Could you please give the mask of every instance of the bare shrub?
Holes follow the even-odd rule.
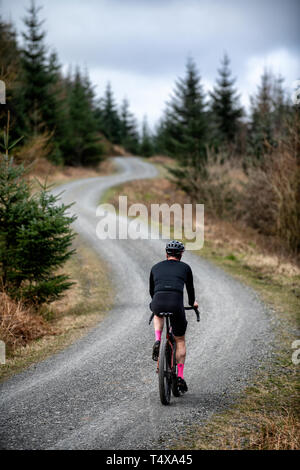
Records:
[[[184,177],[179,185],[189,196],[192,202],[203,204],[205,205],[205,212],[214,218],[224,219],[229,218],[233,218],[235,214],[235,208],[238,202],[240,193],[237,182],[232,173],[236,174],[238,170],[232,161],[228,160],[224,163],[224,155],[220,154],[216,155],[213,151],[207,151],[207,161],[205,167],[197,172],[193,167],[184,168]]]
[[[9,296],[3,292],[0,295],[0,337],[6,344],[8,351],[11,351],[18,346],[24,346],[31,341],[42,337],[48,334],[53,334],[54,332],[50,326],[40,315],[34,314],[32,312],[29,308],[25,308],[20,301],[15,301],[9,298]]]
[[[256,229],[262,234],[267,235],[275,236],[286,249],[293,252],[300,252],[300,173],[299,162],[297,153],[299,150],[299,116],[296,116],[294,124],[290,127],[288,137],[280,143],[279,147],[271,155],[266,158],[263,167],[252,169],[249,174],[249,181],[246,185],[243,199],[241,209],[243,217],[247,224]]]
[[[53,135],[48,132],[43,132],[33,136],[22,146],[16,148],[13,152],[13,157],[17,163],[23,163],[25,166],[34,162],[38,159],[40,159],[43,161],[50,155],[53,149],[51,142]]]

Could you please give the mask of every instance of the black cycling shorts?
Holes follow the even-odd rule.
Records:
[[[183,294],[175,291],[161,291],[155,293],[151,302],[150,307],[153,313],[157,315],[163,312],[172,312],[173,314],[170,318],[172,329],[175,336],[181,336],[185,335],[187,324],[183,301]]]

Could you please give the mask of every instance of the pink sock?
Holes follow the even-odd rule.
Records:
[[[177,363],[178,373],[178,377],[183,378],[181,379],[185,378],[183,376],[184,364],[180,363],[178,365]]]
[[[161,341],[161,337],[162,331],[158,330],[155,330],[155,340],[157,341]]]

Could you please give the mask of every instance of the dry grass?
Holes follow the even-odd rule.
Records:
[[[254,450],[266,450],[270,449],[275,450],[300,450],[300,423],[296,416],[289,411],[283,410],[283,414],[281,416],[277,416],[272,419],[267,416],[261,420],[260,426],[258,432],[254,435],[249,435],[249,449]],[[242,448],[241,443],[238,442],[238,448]]]
[[[114,162],[109,158],[106,159],[97,166],[93,168],[87,167],[78,167],[66,166],[62,167],[54,165],[45,158],[39,158],[31,164],[31,167],[29,173],[29,179],[33,180],[36,179],[42,183],[46,180],[49,185],[57,185],[66,183],[77,179],[84,178],[103,176],[113,173],[115,170]]]
[[[18,346],[24,346],[30,342],[46,335],[55,334],[55,330],[40,316],[32,312],[29,308],[25,308],[20,301],[17,302],[9,298],[6,293],[2,292],[0,295],[0,339],[5,342],[8,353],[12,353]]]
[[[244,410],[243,415],[230,411],[213,418],[211,422],[198,428],[189,429],[189,437],[185,437],[175,444],[172,448],[179,449],[216,450],[300,450],[300,425],[299,420],[293,411],[282,409],[277,415],[258,410],[251,412]],[[253,402],[248,405],[253,407]]]
[[[13,151],[13,156],[15,161],[19,164],[23,163],[25,167],[39,160],[44,161],[51,152],[53,148],[51,142],[52,136],[49,132],[44,132],[31,137],[26,144],[21,146],[17,146]]]
[[[4,379],[28,366],[45,358],[70,344],[84,334],[93,326],[103,319],[113,302],[113,291],[111,285],[108,266],[90,249],[78,239],[75,243],[77,254],[67,262],[63,271],[69,274],[75,283],[62,299],[43,309],[39,315],[32,315],[28,310],[15,306],[17,313],[15,325],[10,325],[7,317],[4,327],[0,325],[1,337],[5,342],[10,341],[12,345],[9,349],[6,364],[0,366],[0,379]],[[6,309],[10,313],[13,303],[8,300]],[[20,336],[18,332],[26,331],[26,336]],[[19,317],[24,322],[19,326],[18,321]],[[19,340],[14,339],[17,332]],[[5,326],[5,337],[2,332]]]

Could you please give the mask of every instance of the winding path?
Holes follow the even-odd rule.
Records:
[[[99,219],[95,216],[95,209],[103,192],[112,186],[134,179],[156,177],[155,166],[133,157],[115,159],[120,171],[114,175],[71,182],[58,189],[65,189],[62,199],[66,202],[75,201],[74,210],[78,216],[75,228],[92,248],[110,263],[117,292],[115,306],[105,319],[88,334],[63,351],[11,378],[0,386],[0,448],[11,449],[111,449],[164,448],[172,443],[189,423],[202,422],[231,402],[259,366],[259,361],[267,355],[271,336],[267,310],[260,302],[254,292],[208,262],[191,253],[186,253],[183,258],[191,265],[194,272],[196,290],[203,314],[200,326],[196,322],[194,314],[188,313],[189,321],[187,336],[188,351],[185,376],[190,390],[185,396],[173,400],[171,406],[163,407],[159,400],[155,365],[150,357],[154,338],[152,329],[148,325],[149,310],[148,279],[150,268],[164,256],[164,241],[105,240],[100,242],[97,238],[95,228]]]

